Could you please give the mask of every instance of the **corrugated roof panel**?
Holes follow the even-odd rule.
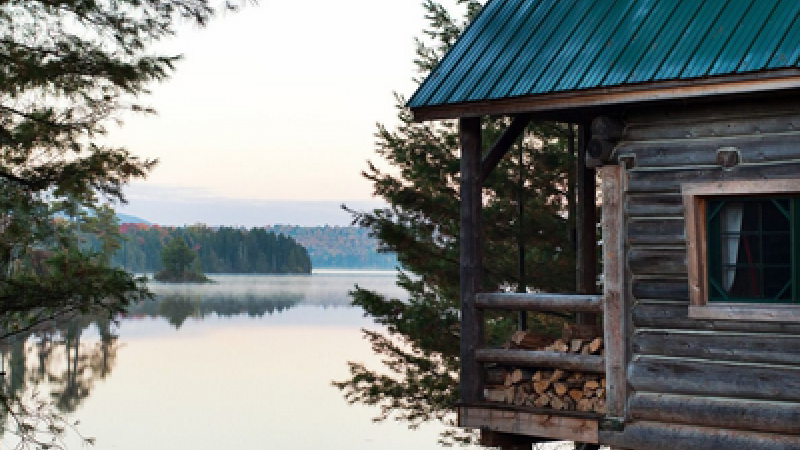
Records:
[[[486,30],[486,39],[473,47],[465,56],[461,63],[471,66],[470,76],[459,83],[449,87],[453,89],[443,90],[434,95],[434,99],[467,98],[473,87],[480,81],[482,74],[494,64],[497,54],[502,48],[501,42],[507,41],[510,37],[508,33],[509,25],[514,19],[519,8],[521,2],[509,2],[498,11],[493,23]]]
[[[459,64],[463,56],[473,44],[474,40],[480,39],[483,34],[483,29],[492,19],[499,6],[505,3],[505,0],[489,0],[478,15],[468,27],[446,55],[440,61],[409,101],[409,104],[437,104],[431,101],[431,97],[441,85],[449,82],[453,79],[468,75],[464,65]],[[452,72],[458,67],[457,73]]]
[[[717,60],[717,58],[729,41],[739,26],[741,21],[751,10],[753,0],[749,0],[744,8],[739,2],[729,2],[716,19],[713,26],[709,30],[704,40],[700,43],[680,77],[685,78],[701,77],[707,74]],[[739,59],[744,55],[738,55]]]
[[[501,90],[506,89],[514,77],[512,74],[516,68],[524,64],[525,57],[530,51],[528,46],[534,39],[541,25],[547,18],[554,7],[560,3],[558,0],[545,0],[537,2],[540,3],[530,16],[530,20],[523,30],[528,37],[525,39],[514,38],[512,45],[508,46],[506,52],[498,58],[499,66],[503,68],[502,73],[497,79],[491,81],[490,85],[484,95],[485,98],[493,98],[497,89]]]
[[[523,73],[518,83],[512,92],[512,96],[516,92],[526,92],[535,93],[542,92],[536,89],[536,85],[541,77],[552,64],[557,54],[563,49],[564,45],[568,42],[574,31],[590,11],[591,1],[584,0],[576,2],[561,22],[561,26],[555,28],[548,42],[528,64],[527,70]]]
[[[603,0],[594,0],[589,10],[589,13],[585,14],[583,20],[575,29],[569,40],[561,47],[560,51],[556,53],[551,63],[540,78],[533,90],[536,92],[550,92],[553,88],[572,67],[572,62],[578,55],[584,51],[585,45],[601,20],[611,6],[611,2]]]
[[[408,102],[411,108],[531,95],[664,80],[679,80],[780,68],[797,68],[800,60],[800,0],[491,0]]]
[[[535,30],[523,49],[519,57],[514,60],[502,79],[495,87],[490,94],[488,98],[493,98],[510,96],[513,89],[525,72],[531,60],[548,40],[554,31],[572,7],[573,1],[554,0],[553,8],[549,10],[547,18]]]
[[[715,20],[724,8],[726,2],[718,1],[706,1],[691,20],[687,28],[675,47],[669,55],[653,78],[655,80],[675,79],[680,78],[680,74],[685,70],[688,65],[690,60],[697,50],[697,48],[707,36],[714,25]]]
[[[632,83],[650,81],[661,68],[691,23],[692,19],[703,3],[695,0],[676,0],[676,8],[646,53],[636,64],[627,82]]]
[[[453,92],[459,88],[462,84],[469,82],[476,77],[473,72],[475,64],[482,60],[481,56],[486,49],[496,44],[495,40],[496,36],[501,30],[513,11],[513,7],[517,2],[514,0],[493,0],[497,5],[492,14],[492,19],[485,24],[482,28],[482,33],[475,39],[471,40],[471,45],[464,50],[459,62],[459,66],[466,67],[470,67],[470,71],[466,73],[455,73],[449,77],[431,97],[431,101],[435,103],[445,103],[451,101]]]
[[[736,70],[738,72],[746,72],[760,69],[766,66],[778,46],[780,41],[794,21],[800,11],[800,3],[796,0],[782,0],[779,3],[752,43],[750,48],[744,59]]]
[[[483,56],[489,63],[482,66],[476,66],[473,74],[475,83],[469,85],[469,95],[465,95],[468,99],[474,97],[483,98],[496,80],[503,75],[510,61],[510,55],[517,55],[522,40],[515,39],[516,35],[522,31],[531,14],[535,13],[538,1],[533,0],[526,0],[521,3],[520,8],[511,18],[495,41],[504,45],[496,45]],[[464,96],[457,91],[454,95],[458,97]]]
[[[628,10],[630,6],[630,2],[625,0],[617,0],[598,26],[588,42],[584,52],[574,60],[569,72],[562,78],[561,82],[557,85],[556,90],[568,90],[577,88],[583,78],[590,72],[596,68],[596,60],[598,56],[609,43],[610,37],[616,29],[616,25],[619,25],[619,20],[609,20],[609,18],[621,18]]]
[[[714,64],[708,72],[711,75],[730,73],[735,72],[738,66],[740,66],[750,53],[750,49],[753,42],[752,36],[758,35],[773,13],[779,2],[778,0],[758,0],[751,5],[749,12],[742,16],[744,20],[740,20],[736,30],[732,34],[727,43],[718,56]]]
[[[650,0],[648,7],[652,9],[645,19],[636,36],[619,57],[616,63],[604,80],[602,84],[608,86],[624,83],[631,75],[638,63],[649,52],[653,51],[652,44],[677,8],[679,2],[664,3],[657,0]]]
[[[578,88],[582,88],[602,85],[603,81],[614,67],[625,50],[637,37],[637,33],[652,11],[652,0],[634,0],[629,3],[629,8],[623,19],[618,21],[616,28],[602,52],[598,56],[593,67],[584,77],[578,85]]]
[[[800,20],[797,15],[792,24],[776,49],[770,61],[767,65],[768,68],[784,67],[792,64],[796,59],[796,53],[800,48]]]
[[[797,66],[800,61],[800,38],[795,41],[795,45],[794,50],[791,54],[789,58],[790,63],[788,64],[791,66]]]

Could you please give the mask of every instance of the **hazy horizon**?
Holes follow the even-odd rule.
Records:
[[[385,206],[385,202],[378,200],[265,200],[222,197],[201,189],[181,188],[138,183],[125,190],[128,204],[114,206],[118,213],[135,216],[152,223],[167,226],[181,226],[201,223],[211,226],[231,226],[258,227],[273,225],[321,226],[346,226],[351,224],[352,218],[350,214],[340,208],[342,204],[357,210],[371,209]]]
[[[154,217],[156,221],[182,224],[197,222],[256,224],[283,222],[317,224],[349,222],[348,216],[329,205],[359,201],[371,202],[372,184],[360,175],[369,159],[385,170],[387,165],[375,153],[376,121],[392,128],[397,122],[394,92],[409,96],[415,87],[415,36],[421,36],[426,23],[421,3],[392,0],[377,3],[369,0],[346,0],[334,3],[314,0],[310,2],[262,2],[215,18],[204,29],[181,24],[175,37],[158,44],[158,48],[168,53],[184,55],[171,79],[152,85],[152,93],[142,100],[156,109],[157,115],[123,114],[121,127],[109,123],[109,133],[103,140],[113,146],[123,146],[138,156],[160,159],[156,168],[143,183],[167,198],[203,197],[202,209],[195,198],[190,206],[158,198],[146,201],[134,199],[137,185],[129,189],[132,204],[121,209],[124,213]],[[266,200],[276,211],[249,211],[245,203],[254,202],[260,208]],[[284,201],[330,203],[288,208]],[[203,209],[219,210],[216,215]]]

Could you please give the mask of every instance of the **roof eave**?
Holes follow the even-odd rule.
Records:
[[[800,69],[792,68],[751,73],[682,80],[676,80],[551,93],[508,98],[418,107],[412,107],[413,120],[418,122],[490,115],[512,115],[527,113],[554,120],[584,111],[598,108],[668,101],[697,99],[707,97],[776,92],[800,88]]]

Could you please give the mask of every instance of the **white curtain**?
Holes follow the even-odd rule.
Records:
[[[721,212],[721,225],[724,235],[724,239],[722,243],[722,263],[725,265],[734,265],[737,263],[743,214],[743,203],[731,202],[725,205]],[[735,280],[736,267],[723,267],[722,279],[725,291],[729,292]]]

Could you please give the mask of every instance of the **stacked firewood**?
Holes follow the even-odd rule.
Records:
[[[499,367],[488,368],[486,374],[485,400],[522,406],[586,412],[605,413],[606,409],[605,377],[600,374],[550,369],[538,369]],[[599,355],[603,353],[603,338],[585,339],[557,340],[543,343],[543,338],[526,332],[519,332],[513,335],[508,347],[591,355]]]

